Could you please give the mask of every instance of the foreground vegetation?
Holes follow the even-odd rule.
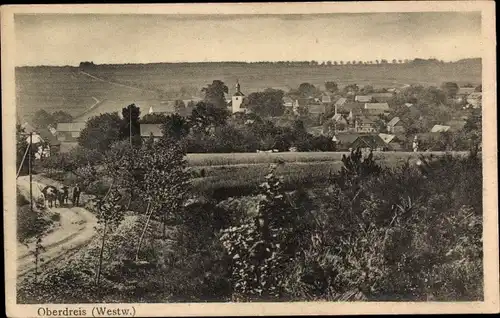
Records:
[[[482,300],[482,162],[477,153],[455,157],[447,155],[432,159],[423,159],[421,165],[405,164],[396,168],[382,168],[371,154],[364,158],[359,151],[343,157],[341,170],[330,174],[323,187],[306,191],[298,185],[293,191],[287,191],[281,175],[288,163],[272,164],[249,205],[246,198],[219,201],[191,193],[183,163],[181,150],[168,144],[159,145],[166,160],[153,156],[160,150],[149,151],[143,147],[134,161],[127,161],[130,155],[124,144],[109,151],[104,171],[117,187],[155,204],[125,213],[119,202],[119,193],[110,188],[105,195],[98,197],[93,207],[101,219],[101,233],[91,245],[71,260],[39,276],[37,281],[26,280],[18,286],[18,301],[22,303],[129,302],[182,302],[271,300],[275,301],[312,300],[348,301],[357,300],[443,300]],[[118,167],[125,162],[139,162],[139,173],[133,176]],[[125,180],[137,180],[137,188]],[[163,189],[174,195],[163,196]]]

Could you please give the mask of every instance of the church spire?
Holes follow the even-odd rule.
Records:
[[[236,92],[241,93],[240,88],[239,80],[237,78],[236,88]]]

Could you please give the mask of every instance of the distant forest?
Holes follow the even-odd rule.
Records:
[[[78,68],[108,67],[133,66],[142,67],[146,66],[155,67],[166,65],[192,66],[203,65],[266,65],[270,66],[274,65],[283,66],[323,66],[327,67],[331,66],[364,65],[368,65],[411,64],[451,64],[456,63],[460,64],[465,63],[480,63],[482,58],[470,58],[447,62],[433,58],[428,59],[418,58],[413,59],[394,59],[390,60],[384,59],[378,59],[367,61],[345,60],[318,61],[314,60],[308,61],[258,61],[254,62],[236,61],[206,62],[170,62],[148,63],[136,63],[114,64],[96,64],[92,61],[81,61]],[[57,66],[43,66],[20,66],[16,68],[36,68],[59,67],[76,67],[71,65]]]

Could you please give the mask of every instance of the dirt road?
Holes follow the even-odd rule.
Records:
[[[63,207],[51,208],[52,211],[60,214],[60,226],[55,229],[43,237],[42,244],[46,250],[41,256],[44,260],[42,266],[49,266],[59,260],[70,256],[79,249],[88,244],[95,235],[95,231],[94,227],[97,223],[96,217],[92,213],[81,207]],[[17,248],[17,266],[18,278],[21,278],[35,269],[34,258],[32,254],[34,250],[34,241],[26,246],[18,243]],[[33,176],[37,187],[43,186],[49,184],[54,185],[58,185],[56,181],[37,176]],[[18,180],[18,187],[23,188],[28,187],[29,192],[29,180],[21,176]]]

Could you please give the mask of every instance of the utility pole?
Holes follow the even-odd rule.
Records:
[[[31,131],[30,133],[29,152],[29,174],[30,192],[30,208],[32,214],[33,212],[33,205],[32,186],[32,137],[33,133]]]
[[[129,141],[131,146],[132,144],[132,134],[131,117],[131,111],[132,107],[133,106],[129,105]]]

